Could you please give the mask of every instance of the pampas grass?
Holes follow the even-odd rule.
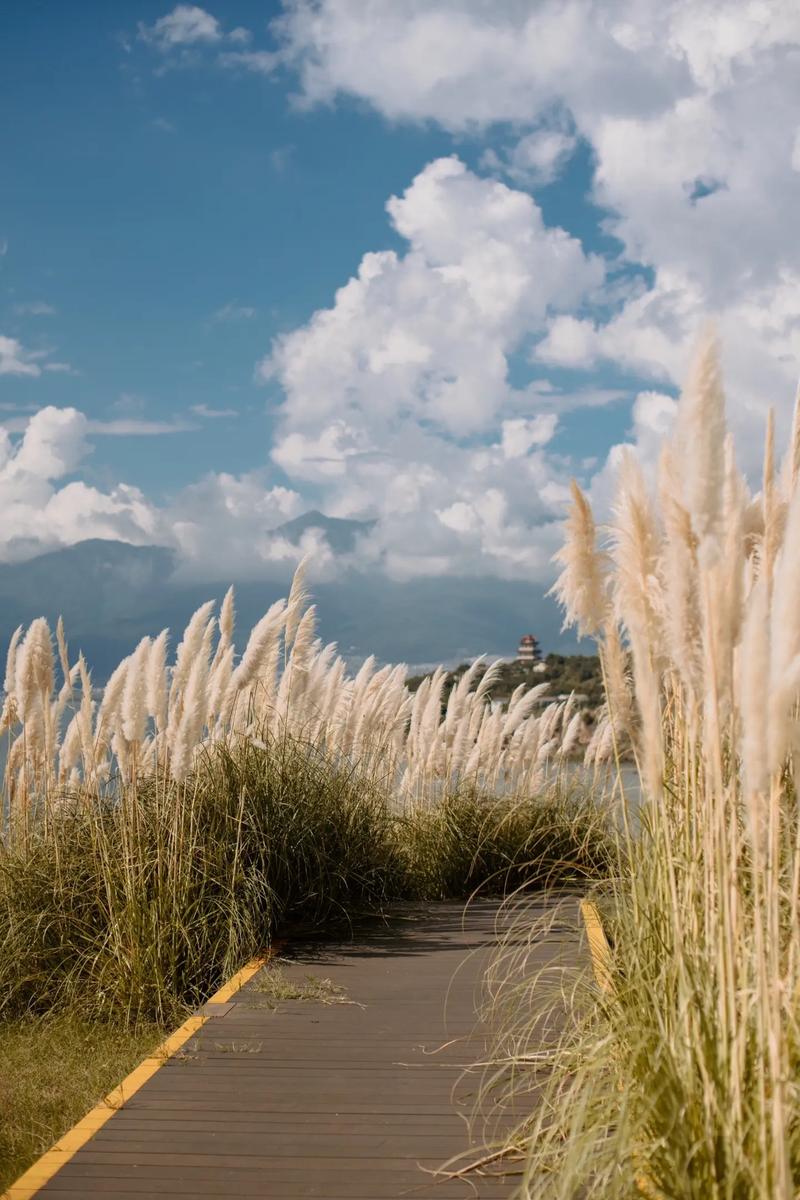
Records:
[[[608,712],[588,755],[595,760],[605,754],[616,723],[631,730],[643,792],[635,833],[627,822],[620,840],[620,874],[597,895],[611,939],[610,986],[598,989],[591,977],[559,983],[559,1005],[569,1013],[564,1032],[530,1053],[530,1037],[549,1010],[544,979],[522,966],[524,1006],[512,1002],[498,1075],[517,1089],[541,1088],[541,1102],[508,1146],[525,1160],[519,1197],[644,1196],[667,1200],[793,1200],[800,1192],[800,851],[797,748],[800,729],[800,496],[798,485],[797,414],[783,472],[776,476],[773,418],[768,421],[762,493],[751,497],[724,430],[724,401],[714,339],[702,338],[662,461],[657,496],[652,496],[636,463],[628,456],[621,464],[616,505],[605,537],[613,562],[606,580],[614,619],[600,640],[607,682]],[[558,589],[570,620],[581,621],[583,591],[594,576],[574,572],[578,551],[568,551]],[[628,648],[635,706],[631,712],[624,682],[615,637]],[[583,498],[577,498],[567,537],[590,527]]]
[[[171,656],[168,631],[143,639],[112,672],[98,704],[84,657],[72,665],[62,623],[54,636],[42,618],[14,634],[8,654],[4,722],[11,743],[6,766],[7,821],[0,837],[0,1012],[49,1011],[80,995],[100,1014],[168,1021],[182,1004],[197,1002],[290,918],[324,922],[404,895],[437,898],[568,874],[578,861],[598,871],[607,858],[608,816],[577,799],[558,804],[542,793],[561,760],[577,746],[583,718],[570,701],[539,705],[543,687],[517,689],[507,710],[491,705],[498,667],[471,668],[442,703],[447,672],[441,668],[412,695],[403,666],[378,666],[372,657],[353,675],[334,646],[320,643],[300,566],[287,599],[277,601],[253,628],[236,656],[234,591],[229,589],[218,612],[211,600],[196,609]]]

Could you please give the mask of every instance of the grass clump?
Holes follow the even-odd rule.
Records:
[[[363,907],[377,907],[386,898],[393,851],[389,818],[382,798],[369,783],[290,738],[259,747],[247,742],[234,752],[218,747],[186,782],[149,778],[110,797],[66,796],[48,819],[0,848],[0,1014],[44,1013],[78,1004],[83,1014],[119,1018],[134,1024],[143,1018],[172,1023],[186,1007],[196,1006],[247,959],[267,947],[278,924],[294,918],[319,924]]]
[[[72,1011],[10,1022],[0,1021],[0,1190],[4,1190],[45,1150],[119,1083],[162,1040],[162,1028],[151,1023],[132,1027],[90,1020]]]
[[[418,809],[398,821],[396,829],[398,855],[407,898],[431,900],[465,897],[475,893],[506,894],[524,887],[545,887],[606,877],[614,862],[615,844],[608,810],[580,789],[562,790],[557,785],[541,797],[492,797],[469,791],[447,795],[436,807]]]
[[[762,491],[753,497],[735,464],[732,440],[725,437],[724,401],[716,350],[710,338],[701,346],[679,407],[674,434],[663,450],[656,496],[652,495],[633,456],[622,461],[608,547],[597,550],[591,508],[577,486],[558,590],[572,622],[598,636],[606,682],[605,753],[633,744],[644,796],[636,822],[624,806],[620,866],[601,899],[614,942],[609,987],[574,984],[563,1033],[531,1054],[531,1030],[542,1030],[542,1015],[533,1002],[546,991],[536,973],[519,985],[530,1004],[506,1036],[505,1065],[517,1085],[541,1088],[541,1103],[514,1143],[528,1154],[520,1196],[569,1200],[586,1194],[621,1200],[638,1194],[662,1200],[794,1200],[800,1193],[800,821],[798,814],[800,719],[800,396],[783,468],[776,471],[773,420],[768,420]]]

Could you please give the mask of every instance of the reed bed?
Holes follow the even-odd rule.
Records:
[[[0,1020],[28,1011],[43,1013],[73,1008],[133,1025],[143,1020],[171,1022],[186,1005],[196,1005],[244,960],[265,947],[279,927],[330,924],[397,898],[442,898],[542,881],[574,871],[604,871],[610,847],[607,815],[565,790],[542,795],[545,780],[574,749],[583,719],[572,701],[537,705],[543,688],[518,688],[503,711],[489,704],[497,667],[469,670],[443,703],[446,672],[439,670],[412,695],[405,686],[405,667],[377,667],[372,659],[351,675],[333,645],[320,645],[300,568],[287,599],[277,602],[253,628],[240,655],[234,648],[234,595],[229,591],[217,615],[211,602],[193,614],[170,662],[167,632],[142,640],[97,696],[83,655],[72,661],[61,621],[54,636],[42,618],[17,631],[8,650],[2,725],[9,739],[5,783],[5,822],[0,843]]]
[[[697,350],[671,438],[663,447],[657,484],[651,489],[632,453],[622,458],[612,522],[598,533],[588,501],[576,484],[557,590],[569,622],[598,639],[605,675],[607,711],[588,753],[591,761],[603,760],[633,746],[643,789],[640,810],[621,803],[620,872],[596,895],[612,945],[609,976],[576,980],[557,967],[540,976],[526,969],[530,948],[509,948],[493,982],[503,1033],[493,1083],[537,1096],[532,1118],[517,1130],[505,1149],[521,1160],[519,1197],[650,1197],[663,1200],[788,1200],[800,1194],[800,833],[797,790],[800,667],[800,409],[796,408],[791,441],[780,468],[776,464],[773,417],[768,421],[761,492],[752,495],[736,465],[732,440],[727,433],[717,347],[709,333]]]

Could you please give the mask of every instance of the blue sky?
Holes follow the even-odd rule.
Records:
[[[297,554],[270,539],[270,529],[314,506],[333,516],[378,522],[351,567],[396,578],[477,575],[547,585],[570,476],[577,473],[602,507],[610,498],[616,445],[629,441],[653,467],[697,328],[708,315],[718,320],[732,417],[745,467],[770,403],[786,427],[799,348],[798,251],[781,235],[798,201],[797,74],[788,67],[800,46],[800,23],[780,0],[756,10],[731,2],[545,0],[297,0],[186,5],[44,1],[9,4],[0,45],[3,138],[0,249],[0,417],[6,428],[0,489],[7,514],[0,557],[9,561],[96,536],[172,546],[186,575],[267,577],[290,568]],[[338,568],[321,546],[319,577],[334,578]]]

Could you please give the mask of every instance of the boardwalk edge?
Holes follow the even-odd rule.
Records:
[[[191,1015],[109,1093],[29,1167],[1,1196],[0,1200],[31,1200],[119,1109],[214,1015],[213,1011],[201,1011]],[[245,965],[214,993],[202,1008],[212,1004],[225,1004],[277,953],[274,948]]]

